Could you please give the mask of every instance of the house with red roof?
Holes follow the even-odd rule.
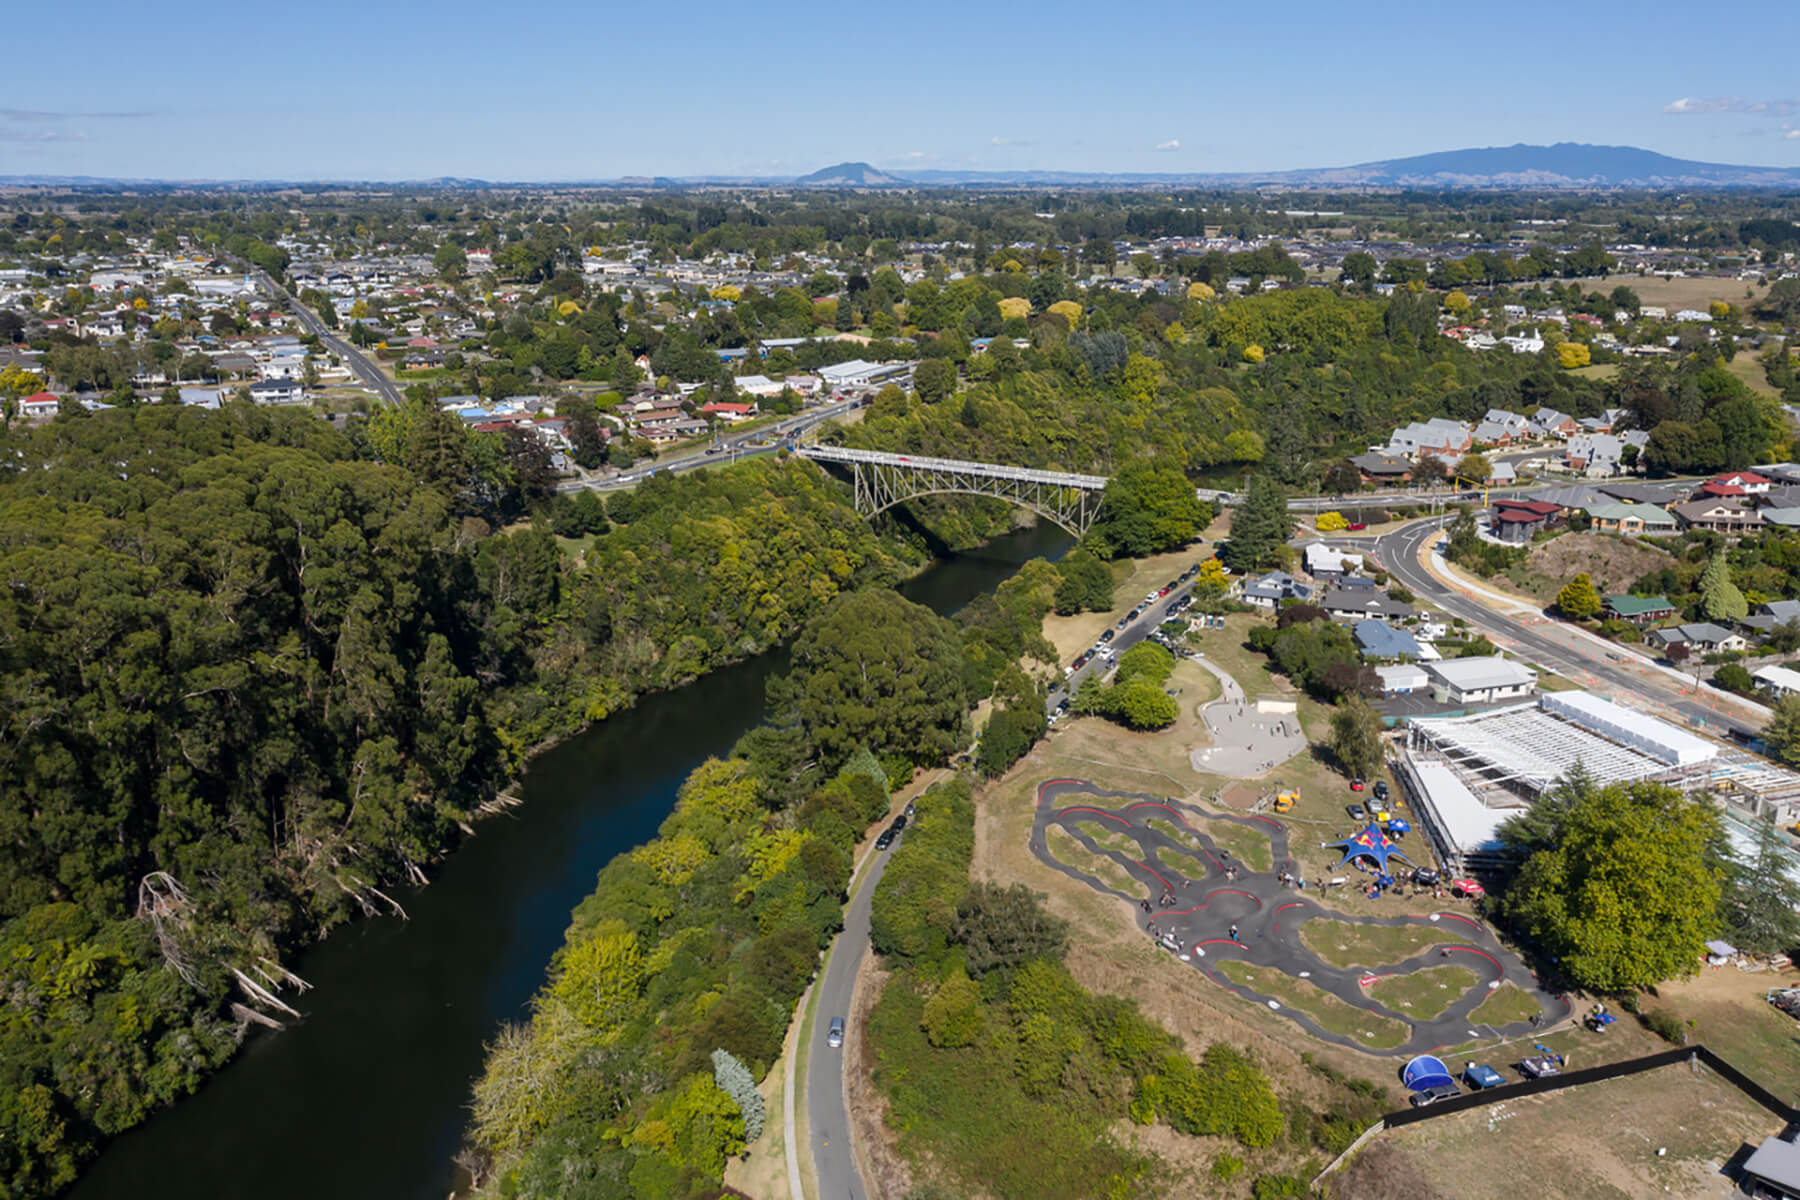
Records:
[[[19,416],[24,419],[43,419],[56,416],[60,412],[61,398],[49,392],[40,392],[24,397],[19,403],[18,408]]]
[[[1715,476],[1709,483],[1716,483],[1740,488],[1742,492],[1721,494],[1763,494],[1771,489],[1773,482],[1770,478],[1751,471],[1738,471]]]
[[[1504,499],[1495,501],[1490,525],[1495,537],[1503,541],[1516,544],[1530,541],[1535,534],[1561,521],[1565,509],[1560,505],[1546,501]]]
[[[716,416],[727,422],[734,422],[746,419],[758,413],[757,406],[752,403],[728,402],[710,402],[699,409],[702,414]]]

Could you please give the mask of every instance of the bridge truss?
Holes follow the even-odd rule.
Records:
[[[850,449],[813,443],[797,446],[795,453],[814,461],[848,466],[853,476],[855,503],[858,513],[870,518],[898,504],[930,494],[959,494],[995,498],[1033,511],[1079,538],[1087,532],[1097,515],[1107,481],[1106,477],[1008,467],[984,463]]]

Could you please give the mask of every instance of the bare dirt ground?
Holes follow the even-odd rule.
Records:
[[[1668,565],[1671,560],[1664,552],[1629,540],[1596,533],[1566,533],[1531,551],[1526,564],[1540,582],[1534,592],[1542,598],[1553,599],[1556,592],[1578,573],[1586,571],[1602,595],[1623,591],[1640,576]]]
[[[1741,308],[1758,301],[1768,290],[1764,285],[1732,278],[1698,277],[1667,278],[1618,274],[1603,278],[1586,278],[1568,281],[1579,283],[1585,292],[1607,291],[1623,284],[1637,293],[1642,304],[1665,307],[1670,314],[1686,307],[1704,311],[1713,300],[1725,301]]]
[[[1521,1194],[1555,1195],[1565,1200],[1636,1200],[1651,1195],[1707,1200],[1733,1195],[1732,1184],[1719,1172],[1746,1141],[1754,1143],[1780,1130],[1782,1122],[1702,1066],[1683,1064],[1629,1077],[1538,1096],[1509,1100],[1385,1132],[1328,1183],[1328,1196],[1363,1200],[1440,1195],[1465,1200],[1514,1200]],[[1395,1190],[1400,1179],[1412,1180],[1430,1190]]]
[[[851,1040],[856,1058],[854,1068],[846,1074],[846,1102],[868,1195],[876,1197],[901,1197],[911,1190],[914,1181],[911,1167],[899,1150],[896,1135],[886,1122],[888,1107],[872,1077],[877,1066],[869,1038],[864,1033]],[[880,967],[876,954],[867,954],[860,965],[849,1018],[852,1029],[864,1030],[878,998],[893,976]]]
[[[1750,972],[1728,966],[1703,969],[1695,978],[1661,986],[1656,997],[1642,1002],[1646,1012],[1665,1008],[1689,1023],[1689,1039],[1702,1043],[1791,1103],[1800,1100],[1800,1023],[1767,1003],[1766,994],[1769,988],[1800,986],[1800,970]]]

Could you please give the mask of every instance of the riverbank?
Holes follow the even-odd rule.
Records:
[[[654,834],[689,771],[708,756],[724,753],[762,717],[766,680],[786,666],[778,648],[676,690],[646,695],[634,707],[559,743],[533,759],[516,790],[523,805],[490,821],[445,860],[432,885],[401,897],[412,919],[374,918],[347,927],[309,949],[294,965],[316,987],[304,998],[302,1022],[279,1034],[256,1037],[201,1090],[115,1141],[68,1193],[77,1200],[154,1200],[256,1193],[260,1200],[315,1200],[318,1195],[439,1200],[447,1191],[484,1045],[503,1021],[522,1018],[578,902],[590,892],[599,867]],[[1069,539],[1055,528],[1031,527],[928,569],[901,586],[904,594],[941,612],[953,612],[1036,557],[1058,554]],[[276,1174],[256,1168],[271,1161],[288,1165]]]

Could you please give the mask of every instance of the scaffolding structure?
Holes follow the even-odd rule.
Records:
[[[1668,763],[1551,714],[1536,703],[1525,703],[1463,717],[1414,719],[1408,726],[1409,748],[1430,751],[1451,763],[1473,784],[1495,784],[1526,798],[1547,790],[1579,762],[1601,785],[1686,773],[1690,768],[1671,769]]]

